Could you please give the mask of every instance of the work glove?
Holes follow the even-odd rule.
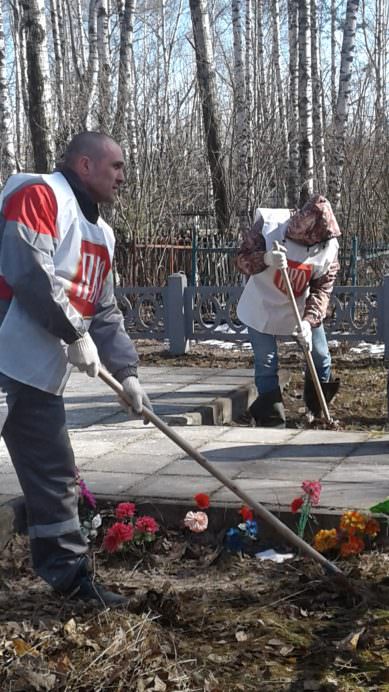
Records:
[[[88,332],[86,332],[83,336],[68,346],[68,361],[82,372],[86,372],[91,377],[97,377],[99,371],[100,363],[98,352],[96,346]]]
[[[152,411],[154,410],[148,396],[142,387],[137,377],[135,376],[128,376],[121,384],[126,394],[131,401],[131,407],[136,414],[141,414],[143,405]],[[128,410],[128,409],[122,399],[119,397],[120,402],[124,409]],[[148,422],[145,418],[143,423],[147,424]]]
[[[301,346],[310,352],[312,351],[312,331],[311,324],[306,320],[301,321],[301,332],[298,325],[294,330],[293,335]]]
[[[264,254],[264,261],[267,266],[276,268],[277,269],[287,269],[287,259],[286,254],[287,250],[283,245],[278,245],[278,248],[269,251]]]

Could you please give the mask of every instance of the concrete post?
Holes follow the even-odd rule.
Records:
[[[170,346],[170,353],[173,355],[182,355],[189,351],[189,341],[186,337],[184,303],[184,293],[187,286],[187,278],[185,274],[181,273],[176,273],[168,277],[167,325],[167,334]]]

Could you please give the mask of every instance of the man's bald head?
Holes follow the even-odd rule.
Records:
[[[63,160],[63,164],[71,168],[79,157],[83,155],[95,160],[103,155],[107,146],[117,143],[113,139],[106,134],[92,131],[85,131],[74,136],[68,145],[64,153]]]
[[[94,202],[113,202],[124,179],[124,163],[122,149],[112,138],[105,134],[97,132],[83,132],[73,137],[66,150],[61,164],[75,172]]]

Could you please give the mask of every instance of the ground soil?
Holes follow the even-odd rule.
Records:
[[[176,692],[183,690],[194,692],[300,692],[304,690],[327,692],[389,692],[389,601],[388,554],[372,552],[339,564],[349,576],[345,585],[325,575],[320,567],[308,560],[297,559],[281,564],[260,562],[257,558],[228,553],[218,545],[201,545],[188,539],[183,532],[164,534],[152,547],[150,555],[104,558],[100,553],[95,558],[99,574],[108,586],[130,596],[130,605],[127,611],[102,611],[55,596],[31,573],[25,540],[18,538],[4,552],[0,560],[0,688],[5,691],[53,690],[94,692],[110,690]]]
[[[374,358],[368,355],[351,353],[349,344],[331,347],[334,377],[339,377],[341,383],[339,392],[330,407],[330,414],[338,423],[339,429],[349,430],[382,429],[387,425],[387,372],[382,358]],[[143,365],[165,365],[183,367],[253,368],[253,357],[250,349],[238,346],[232,349],[226,349],[213,345],[193,344],[187,354],[180,356],[172,356],[161,342],[149,341],[137,341],[137,348]],[[302,355],[294,345],[280,344],[280,380],[283,387],[283,395],[287,417],[287,425],[291,427],[305,427],[309,425],[305,413],[305,408],[302,396],[304,373],[304,364]],[[240,425],[251,425],[250,416],[243,415],[236,423]]]

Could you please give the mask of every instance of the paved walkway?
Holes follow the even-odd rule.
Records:
[[[365,509],[389,495],[389,432],[341,432],[321,430],[278,430],[216,425],[181,425],[190,422],[210,421],[216,416],[229,422],[233,405],[237,411],[243,411],[253,393],[251,371],[163,367],[143,367],[140,372],[141,379],[154,402],[156,414],[182,424],[175,429],[223,472],[235,480],[258,501],[281,511],[288,508],[292,499],[299,494],[301,481],[307,479],[323,481],[323,489],[320,506],[324,510],[340,510],[346,508]],[[211,495],[213,506],[231,507],[240,504],[239,500],[152,425],[144,426],[141,421],[129,421],[118,406],[115,395],[99,380],[93,380],[79,373],[73,373],[67,388],[66,401],[69,427],[78,465],[85,480],[93,492],[99,495],[137,501],[191,503],[194,493],[205,492]],[[0,451],[0,503],[20,494],[20,488],[2,441]]]

